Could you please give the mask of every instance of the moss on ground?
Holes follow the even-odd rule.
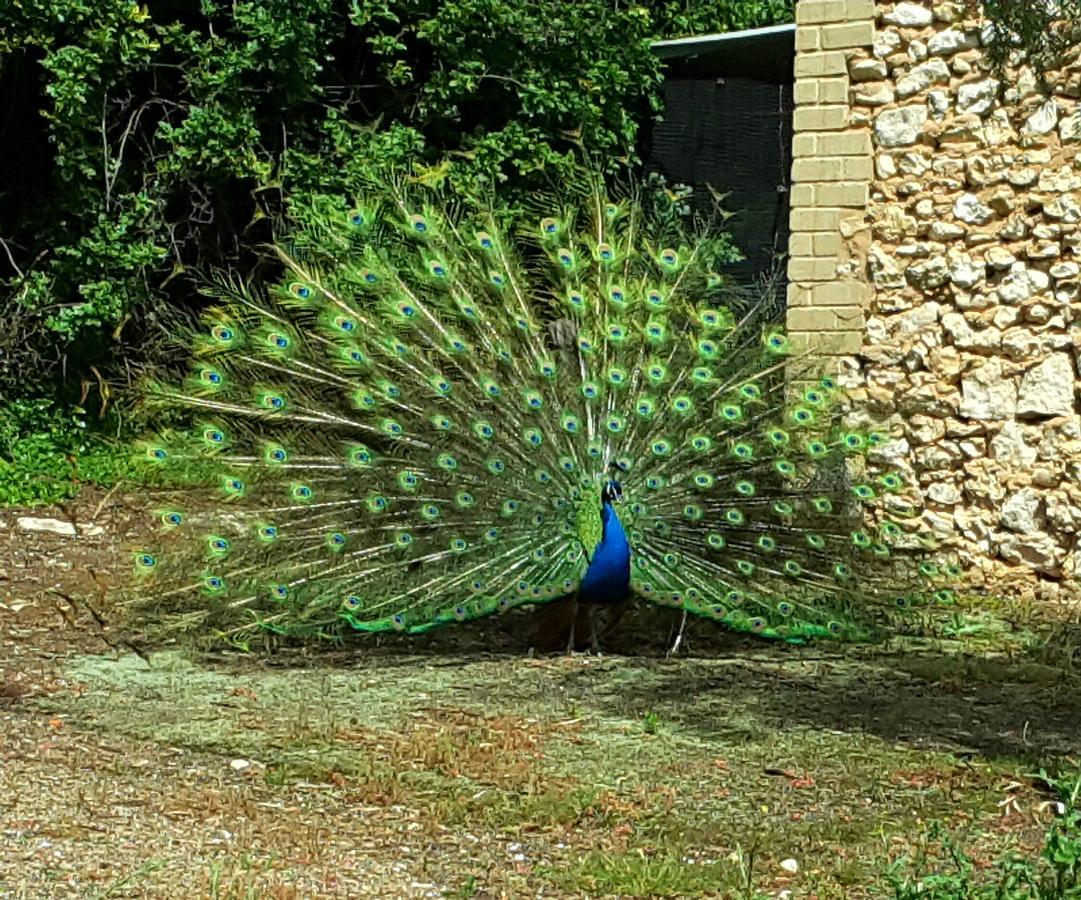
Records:
[[[922,641],[882,648],[758,647],[718,659],[495,657],[487,654],[341,655],[334,657],[205,658],[164,651],[149,658],[84,656],[71,660],[65,673],[81,688],[49,697],[48,707],[101,732],[251,762],[272,791],[304,782],[340,792],[342,802],[419,809],[435,840],[448,847],[476,844],[476,860],[465,866],[455,854],[433,854],[425,869],[449,896],[495,895],[523,882],[559,895],[772,896],[787,888],[799,896],[860,898],[882,895],[881,875],[890,861],[912,850],[934,820],[961,836],[980,866],[1012,851],[1035,853],[1046,825],[1039,785],[1027,776],[1035,766],[1081,750],[1081,717],[1074,684],[1064,672],[1013,653],[970,657],[951,644]],[[497,864],[484,854],[492,844],[522,847],[521,860]]]

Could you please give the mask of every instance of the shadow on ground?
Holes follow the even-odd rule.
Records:
[[[732,735],[734,713],[752,712],[759,725],[779,730],[805,728],[864,733],[915,747],[946,750],[960,756],[1011,757],[1035,763],[1048,757],[1081,752],[1081,690],[1069,669],[1036,661],[1032,652],[971,654],[963,641],[935,641],[899,638],[882,645],[783,645],[727,633],[705,622],[691,622],[679,655],[666,657],[680,619],[666,610],[643,609],[633,612],[591,665],[547,669],[550,686],[592,713],[637,719],[651,714],[705,740]],[[453,628],[418,638],[362,638],[337,649],[280,649],[267,657],[215,654],[202,657],[204,663],[236,673],[258,669],[353,669],[366,673],[427,669],[453,679],[453,672],[483,662],[526,660],[532,656],[533,621],[525,614]],[[506,689],[497,684],[490,686],[494,696]],[[559,654],[538,654],[541,659],[557,659]]]

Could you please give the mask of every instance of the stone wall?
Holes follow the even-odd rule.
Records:
[[[1081,49],[1049,76],[1047,94],[1023,63],[998,81],[984,55],[988,30],[964,2],[878,2],[870,12],[854,0],[799,0],[796,98],[804,103],[796,112],[790,324],[812,346],[821,330],[827,351],[837,347],[836,289],[855,299],[841,365],[866,416],[888,423],[895,439],[883,452],[908,467],[923,489],[926,522],[964,556],[994,592],[1060,596],[1081,574],[1081,419],[1077,393],[1081,348]],[[873,160],[865,208],[835,218],[842,246],[807,239],[805,201],[820,207],[826,175],[841,172],[816,146],[824,131],[810,139],[806,109],[824,109],[813,84],[833,85],[837,62],[825,63],[823,38],[844,13],[856,29],[875,22],[870,40],[843,48],[848,88],[833,114],[831,134],[870,144]],[[829,289],[804,281],[808,273],[820,273]]]

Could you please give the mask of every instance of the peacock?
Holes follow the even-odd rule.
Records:
[[[699,616],[734,630],[797,642],[816,637],[867,639],[887,629],[906,611],[943,595],[951,571],[928,547],[903,473],[874,465],[885,434],[846,425],[847,396],[834,379],[796,352],[770,312],[769,291],[737,289],[718,270],[728,247],[708,225],[640,187],[610,191],[603,178],[589,173],[512,207],[420,176],[372,178],[348,202],[318,197],[294,215],[290,233],[270,246],[283,274],[273,287],[257,289],[234,274],[213,280],[214,305],[180,341],[191,361],[184,376],[149,380],[141,392],[159,427],[139,440],[135,456],[162,487],[147,493],[156,537],[135,549],[130,605],[143,616],[243,642],[258,634],[337,638],[354,631],[418,634],[518,608],[561,602],[620,611],[632,597]]]

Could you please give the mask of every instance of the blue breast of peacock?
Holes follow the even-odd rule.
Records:
[[[630,591],[631,569],[631,549],[626,533],[613,504],[623,496],[619,482],[610,481],[604,490],[601,511],[602,537],[591,554],[589,564],[580,584],[578,594],[580,601],[605,604],[618,604],[628,599]]]

